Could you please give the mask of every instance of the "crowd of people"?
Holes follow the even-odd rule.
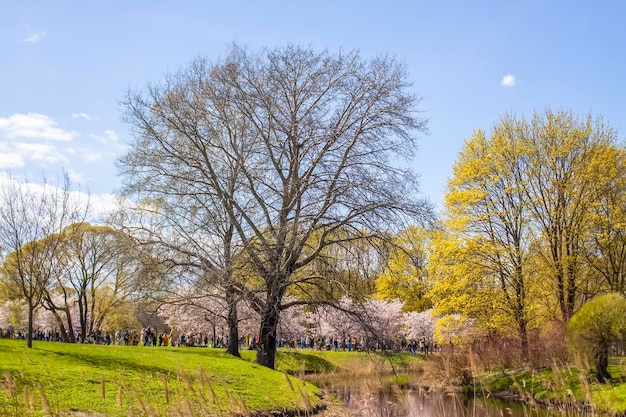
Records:
[[[228,346],[228,336],[210,336],[206,334],[190,334],[170,332],[158,332],[150,326],[138,332],[132,329],[118,330],[113,333],[97,330],[88,334],[83,338],[81,331],[75,331],[73,340],[77,343],[132,346],[139,346],[209,347],[222,348]],[[426,354],[439,350],[439,346],[433,340],[422,338],[415,340],[407,340],[403,338],[398,338],[394,340],[379,340],[375,338],[356,338],[348,335],[344,337],[322,337],[304,336],[293,339],[281,338],[277,339],[277,348],[292,348],[343,351],[370,351],[383,350],[406,351],[413,354],[418,353]],[[64,337],[57,331],[44,331],[38,330],[33,335],[34,340],[58,342],[66,342],[72,340],[68,337]],[[241,336],[238,341],[239,349],[256,349],[259,342],[258,336]],[[27,333],[22,330],[0,329],[0,337],[20,339],[26,339]]]
[[[408,340],[400,337],[393,340],[381,340],[377,338],[355,337],[348,336],[346,337],[317,337],[306,336],[293,341],[289,341],[282,339],[278,341],[278,347],[289,347],[293,348],[325,350],[344,351],[373,351],[380,350],[407,351],[414,354],[419,353],[427,354],[433,351],[439,350],[439,346],[431,339],[421,338],[417,340]]]

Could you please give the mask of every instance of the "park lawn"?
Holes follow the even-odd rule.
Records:
[[[376,351],[376,352],[345,351],[302,349],[281,349],[277,352],[276,363],[277,369],[296,375],[315,373],[332,373],[356,375],[361,374],[386,373],[394,371],[405,372],[423,364],[424,360],[423,356],[410,354],[405,352],[400,353]]]
[[[550,369],[545,369],[538,371],[530,371],[498,373],[485,376],[481,385],[491,392],[514,392],[520,394],[523,398],[532,399],[544,403],[563,403],[572,402],[578,404],[591,404],[598,410],[621,415],[626,412],[626,364],[623,358],[614,357],[610,359],[609,370],[613,378],[610,384],[601,384],[595,381],[594,376],[581,373],[577,366],[559,367],[554,366]]]
[[[280,371],[274,371],[250,362],[254,353],[243,351],[244,360],[232,357],[219,349],[128,346],[111,346],[42,342],[34,341],[32,350],[26,347],[26,341],[0,339],[0,415],[69,415],[73,412],[91,413],[81,415],[109,416],[148,415],[153,416],[186,415],[223,415],[244,414],[275,410],[305,410],[321,405],[318,389]]]

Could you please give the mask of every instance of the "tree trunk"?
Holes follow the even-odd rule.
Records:
[[[52,313],[59,327],[59,331],[61,338],[64,342],[67,342],[67,329],[66,329],[62,319],[57,310],[52,310]]]
[[[595,359],[596,359],[596,364],[597,380],[602,383],[608,382],[611,380],[611,376],[608,370],[608,346],[603,346],[598,348]]]
[[[232,285],[229,285],[226,290],[226,300],[228,304],[228,318],[227,318],[229,333],[227,349],[227,353],[240,358],[240,354],[238,348],[239,335],[238,334],[238,315],[236,302],[235,297],[234,289]]]
[[[64,311],[66,316],[67,324],[68,322],[67,333],[67,337],[69,342],[73,343],[77,342],[74,333],[74,326],[69,308],[64,309]]]
[[[86,339],[88,334],[87,321],[87,304],[86,295],[81,294],[78,300],[79,317],[80,323],[81,338],[80,343],[84,343]]]
[[[32,348],[33,342],[33,328],[34,310],[34,306],[32,306],[30,302],[28,308],[28,321],[27,340],[27,344],[28,348]]]
[[[519,323],[519,330],[518,328],[519,333],[521,352],[522,360],[527,361],[529,357],[529,346],[528,339],[527,324],[526,320],[521,320]]]
[[[275,365],[276,345],[276,336],[279,317],[279,304],[269,298],[268,303],[262,315],[259,336],[259,345],[257,351],[256,363],[274,370]]]

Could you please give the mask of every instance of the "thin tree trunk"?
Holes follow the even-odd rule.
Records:
[[[31,303],[29,303],[28,312],[28,319],[27,344],[28,348],[32,348],[33,342],[33,336],[32,338],[33,331],[34,309],[34,305],[33,307]]]
[[[83,291],[79,298],[78,304],[79,310],[80,325],[81,335],[81,343],[84,343],[86,339],[88,334],[87,321],[88,308],[87,303],[88,303],[84,288]]]
[[[73,323],[71,315],[69,308],[67,308],[63,310],[65,311],[65,312],[68,325],[67,332],[67,336],[70,342],[75,343],[76,339],[74,333]]]
[[[611,376],[608,370],[608,346],[599,347],[596,357],[596,367],[597,377],[598,381],[603,383],[611,381]]]
[[[232,285],[229,285],[226,289],[226,300],[228,304],[228,317],[227,321],[228,323],[229,335],[227,349],[227,353],[240,358],[240,354],[238,348],[238,341],[239,337],[238,332],[238,318],[237,305],[236,305],[234,289]]]
[[[57,310],[53,310],[52,313],[59,327],[59,332],[63,341],[65,342],[69,341],[67,339],[67,329],[66,329],[62,319]]]

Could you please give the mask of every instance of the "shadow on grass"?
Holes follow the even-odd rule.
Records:
[[[160,366],[141,364],[134,360],[128,358],[110,357],[94,357],[87,354],[48,351],[51,354],[70,358],[73,360],[82,362],[91,366],[97,367],[109,370],[122,369],[133,371],[152,373],[158,374],[171,372],[171,370]]]
[[[100,352],[96,355],[89,351],[81,352],[73,352],[33,348],[48,355],[52,355],[70,360],[77,363],[81,362],[92,367],[108,370],[124,369],[130,371],[149,374],[152,373],[157,374],[176,373],[179,367],[186,364],[186,356],[194,356],[207,359],[214,358],[241,360],[225,353],[213,351],[198,351],[191,348],[187,352],[187,349],[181,349],[169,350],[166,352],[160,349],[172,349],[170,348],[146,347],[136,346],[138,347],[128,347],[127,352],[118,351],[114,352]],[[151,353],[149,349],[158,349],[162,352],[172,355],[171,361],[160,356],[158,359],[159,363],[151,364],[145,363],[146,359],[145,356]],[[126,356],[121,356],[126,352]],[[196,366],[195,362],[192,367]],[[176,356],[179,356],[178,361]]]
[[[277,362],[283,370],[291,374],[304,373],[306,374],[315,373],[334,372],[338,367],[333,363],[326,359],[317,355],[294,351],[282,351],[277,353]]]

